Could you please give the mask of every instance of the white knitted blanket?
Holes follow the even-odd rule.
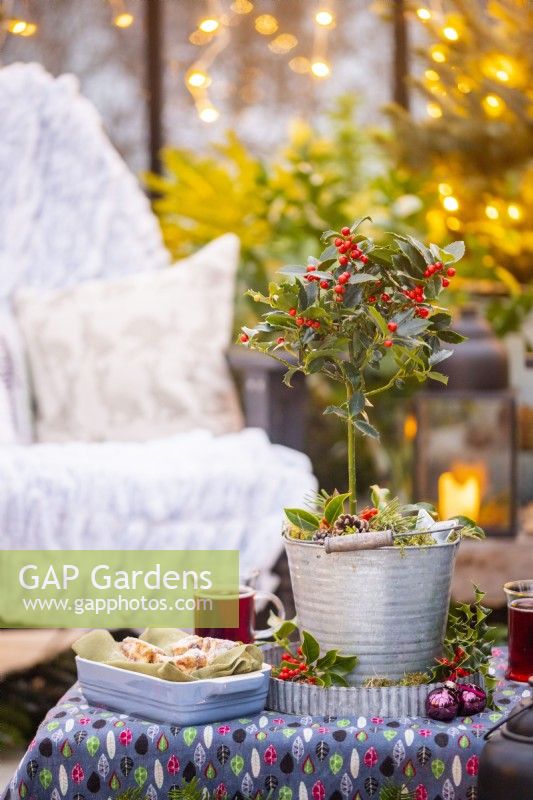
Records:
[[[263,431],[248,429],[239,433],[218,437],[199,430],[162,440],[145,443],[91,443],[15,445],[0,447],[0,549],[240,549],[242,574],[259,567],[267,576],[283,548],[280,535],[284,506],[301,504],[305,494],[317,487],[307,456],[284,447],[271,445]]]
[[[157,222],[139,185],[105,135],[99,115],[91,104],[79,94],[77,78],[68,74],[55,79],[39,65],[17,63],[0,69],[0,299],[9,297],[20,286],[50,288],[63,287],[103,275],[110,276],[160,268],[169,262]]]

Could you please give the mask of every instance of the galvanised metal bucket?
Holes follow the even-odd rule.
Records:
[[[436,663],[434,659],[441,655],[449,605],[454,564],[459,542],[424,546],[385,547],[381,549],[326,553],[323,546],[284,536],[299,627],[310,632],[318,641],[323,652],[335,648],[346,654],[356,654],[360,662],[348,678],[350,685],[359,685],[367,678],[378,676],[396,680],[408,672],[425,671]]]

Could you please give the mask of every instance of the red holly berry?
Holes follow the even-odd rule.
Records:
[[[361,262],[364,264],[368,263],[369,259],[365,254],[362,254],[360,257]]]
[[[341,295],[344,294],[345,290],[344,286],[340,285],[335,285],[334,288],[334,292]]]
[[[350,277],[350,273],[344,272],[338,278],[338,283],[342,285],[347,283]]]
[[[246,333],[242,333],[240,336],[240,340],[242,343],[246,343],[249,341],[249,337]]]
[[[389,294],[385,293],[382,293],[381,298],[382,301],[385,302],[390,302],[391,298]]]
[[[306,272],[311,272],[316,271],[317,267],[315,265],[309,264],[306,269],[308,271]]]
[[[389,348],[393,346],[393,341],[386,339],[383,343],[385,347]]]
[[[443,278],[441,282],[443,288],[447,288],[449,286],[450,282],[447,278]]]
[[[455,268],[451,267],[447,269],[447,274],[449,277],[453,277],[456,275],[456,271]]]
[[[424,277],[430,277],[432,273],[431,273],[429,269],[426,269],[424,272]]]
[[[368,298],[368,302],[372,303],[376,302],[376,296],[372,295],[371,294]]]
[[[356,260],[360,257],[361,253],[361,252],[357,247],[350,252],[350,255],[353,260]]]
[[[279,344],[283,344],[285,341],[284,337],[279,337],[276,339],[276,343]]]
[[[321,280],[320,283],[320,287],[323,289],[327,289],[329,288],[329,284],[327,280]]]
[[[289,313],[291,316],[295,316],[296,314],[296,310],[295,308],[291,308],[290,310],[289,308]]]
[[[389,331],[391,332],[395,332],[396,331],[398,326],[397,323],[393,322],[389,322],[387,326]]]
[[[421,307],[423,308],[419,308],[417,311],[418,316],[425,318],[429,315],[429,311],[427,308]]]
[[[346,266],[349,262],[349,258],[345,255],[341,255],[339,259],[339,264],[343,265],[341,266]]]
[[[318,330],[320,327],[320,323],[317,319],[316,321],[314,321],[312,326],[313,328]]]
[[[348,236],[350,233],[350,228],[345,226],[341,230],[341,234],[344,236]]]
[[[443,269],[443,263],[439,261],[437,262],[435,262],[434,267],[435,267],[435,271],[439,271]]]
[[[334,241],[334,243],[335,247],[339,248],[343,243],[343,241],[341,238],[337,237]]]
[[[336,295],[335,296],[335,301],[338,302],[342,302],[343,298],[342,295],[338,294]]]
[[[407,295],[409,298],[414,300],[416,297],[416,292],[413,290],[409,290],[407,294]]]
[[[302,317],[298,317],[296,320],[296,324],[299,326],[301,326],[304,324],[304,320]]]
[[[304,323],[306,327],[311,327],[312,325],[312,321],[310,319],[306,319]]]
[[[345,254],[349,251],[351,243],[349,242],[344,242],[338,249],[339,253],[344,254]]]
[[[374,507],[370,507],[365,509],[359,514],[360,518],[364,519],[368,521],[378,514],[378,509]]]

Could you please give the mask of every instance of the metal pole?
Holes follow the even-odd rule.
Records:
[[[146,65],[146,81],[149,136],[150,167],[153,172],[160,173],[160,162],[159,155],[162,145],[162,111],[163,101],[162,78],[162,49],[163,45],[162,28],[162,5],[161,0],[145,0]]]
[[[395,102],[407,110],[409,110],[409,94],[407,80],[409,72],[408,33],[408,29],[405,11],[405,4],[404,0],[392,0],[393,12],[394,49],[393,66],[393,98]]]

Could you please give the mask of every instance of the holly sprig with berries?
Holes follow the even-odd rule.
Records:
[[[444,650],[431,674],[432,681],[443,682],[449,680],[455,681],[459,678],[465,678],[478,672],[483,676],[489,700],[497,681],[489,673],[491,652],[493,641],[493,629],[485,622],[493,611],[482,604],[485,594],[478,586],[474,585],[474,600],[470,603],[457,604],[451,607],[448,614],[447,629],[444,644]]]
[[[439,297],[456,274],[455,264],[464,254],[464,242],[455,242],[442,249],[433,243],[427,246],[412,237],[392,234],[380,245],[360,232],[361,225],[370,218],[366,217],[338,231],[326,230],[320,239],[326,246],[318,258],[309,257],[306,264],[289,265],[279,271],[287,278],[270,284],[268,295],[253,291],[247,292],[254,300],[270,308],[255,327],[243,327],[239,342],[249,347],[266,353],[286,366],[285,383],[290,386],[292,376],[299,371],[305,374],[319,373],[344,385],[346,398],[341,404],[328,406],[323,413],[337,415],[346,425],[349,514],[357,513],[357,435],[379,438],[379,433],[370,420],[374,396],[396,387],[401,388],[411,377],[422,383],[429,379],[446,383],[448,378],[435,368],[454,352],[446,346],[460,343],[465,338],[451,329],[451,314],[439,304]]]
[[[320,647],[316,639],[307,631],[302,632],[301,644],[297,646],[291,641],[291,636],[299,629],[294,621],[284,621],[273,634],[274,641],[283,649],[281,664],[272,668],[272,676],[281,680],[316,685],[321,687],[340,686],[348,686],[345,676],[352,672],[358,661],[357,656],[341,655],[338,650],[329,650],[322,656],[320,652]]]

